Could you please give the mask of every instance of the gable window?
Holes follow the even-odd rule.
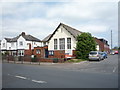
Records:
[[[49,51],[49,55],[54,55],[54,51]]]
[[[67,38],[67,49],[71,49],[71,38]]]
[[[54,39],[54,49],[57,49],[57,39]]]
[[[59,44],[60,50],[64,50],[65,48],[65,38],[60,38],[59,40]]]
[[[3,47],[5,47],[5,43],[3,43]]]
[[[19,43],[20,46],[23,46],[23,42],[21,40]]]
[[[40,52],[40,49],[36,49],[36,54],[40,54],[41,50]]]

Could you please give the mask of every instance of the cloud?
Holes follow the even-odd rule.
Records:
[[[110,2],[107,0],[100,2],[92,0],[91,2],[87,2],[83,0],[79,2],[73,2],[77,0],[73,0],[72,2],[63,2],[65,1],[59,2],[34,2],[39,0],[37,0],[30,2],[26,0],[26,2],[24,2],[24,0],[20,1],[22,2],[8,2],[10,3],[3,2],[2,7],[2,13],[0,13],[0,17],[1,15],[3,17],[1,26],[3,30],[3,36],[6,37],[12,37],[16,36],[22,32],[23,31],[34,36],[39,37],[37,38],[42,39],[45,37],[49,34],[53,32],[60,22],[64,23],[82,31],[90,32],[94,35],[100,37],[104,37],[108,39],[110,42],[110,34],[107,34],[108,31],[112,29],[115,32],[113,37],[116,38],[117,34],[117,26],[118,28],[117,21],[118,17],[117,8],[117,4],[116,0],[114,2],[110,0]],[[116,41],[118,40],[114,40],[114,44]]]

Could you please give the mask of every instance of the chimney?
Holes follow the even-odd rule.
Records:
[[[22,32],[21,35],[24,36],[25,34],[25,32]]]

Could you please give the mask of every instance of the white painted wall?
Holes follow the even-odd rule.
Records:
[[[75,50],[76,44],[77,41],[75,39],[68,31],[61,26],[60,25],[60,29],[59,27],[58,29],[51,39],[50,40],[48,46],[48,50],[54,50],[54,39],[57,39],[58,43],[58,49],[56,50],[60,50],[59,47],[59,38],[65,38],[65,53],[70,53],[68,54],[72,55],[72,50]],[[67,49],[67,38],[71,38],[71,49]]]
[[[25,49],[26,47],[26,40],[21,36],[20,36],[17,41],[17,49]],[[23,45],[21,47],[20,42],[23,42]]]
[[[96,50],[99,51],[100,49],[99,50],[99,45],[96,45]]]
[[[5,50],[3,49],[7,50],[7,42],[4,38],[1,42],[1,50]],[[3,47],[3,43],[5,43],[5,47]]]
[[[11,50],[16,50],[17,48],[17,42],[11,42]]]

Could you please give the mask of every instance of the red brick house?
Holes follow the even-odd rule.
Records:
[[[110,50],[109,45],[107,40],[103,39],[94,38],[97,44],[97,50],[100,51],[104,51],[108,53],[110,52]]]

